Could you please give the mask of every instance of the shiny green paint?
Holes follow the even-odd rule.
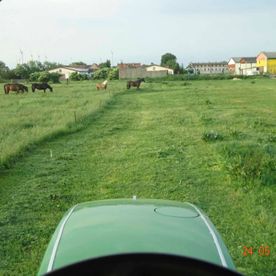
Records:
[[[69,217],[67,213],[62,220],[56,230],[47,249],[39,271],[39,275],[47,272],[47,268],[56,242],[57,248],[52,270],[83,260],[91,258],[123,253],[162,253],[193,257],[197,259],[201,259],[215,264],[222,265],[221,256],[219,256],[218,250],[210,231],[206,225],[208,223],[216,237],[225,259],[225,266],[231,269],[235,269],[233,262],[222,240],[213,225],[205,215],[201,215],[202,211],[193,206],[188,203],[182,203],[173,201],[155,200],[106,200],[83,203],[74,207]],[[60,240],[57,244],[58,235],[61,234],[61,227],[67,218]]]

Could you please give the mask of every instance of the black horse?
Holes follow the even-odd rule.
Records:
[[[36,89],[40,90],[44,90],[44,94],[47,88],[48,89],[52,92],[53,92],[53,88],[47,83],[33,83],[32,86],[32,90],[34,93]]]
[[[127,84],[127,89],[130,89],[132,87],[137,87],[138,90],[141,84],[141,82],[145,82],[145,79],[143,78],[139,78],[135,81],[128,81]]]

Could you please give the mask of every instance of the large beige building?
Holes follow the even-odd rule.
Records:
[[[60,67],[50,70],[49,69],[49,73],[59,73],[61,75],[60,79],[63,80],[68,79],[72,73],[77,72],[79,74],[88,74],[88,76],[91,72],[91,69],[89,67],[85,68],[78,68],[63,66],[65,67]]]

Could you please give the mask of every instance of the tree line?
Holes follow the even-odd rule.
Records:
[[[25,63],[19,64],[18,63],[14,69],[10,69],[3,61],[0,61],[0,82],[2,82],[14,79],[23,79],[31,81],[35,81],[46,82],[51,81],[55,83],[59,81],[60,75],[57,73],[49,73],[48,71],[65,65],[59,63],[46,61],[42,62],[36,60],[32,60]],[[114,67],[112,69],[110,60],[106,60],[105,62],[99,64],[99,69],[93,72],[93,79],[118,79],[119,76],[118,69]],[[175,74],[181,74],[186,73],[182,65],[181,67],[177,61],[176,56],[170,53],[167,53],[161,56],[161,61],[160,65],[173,69]],[[88,75],[81,75],[77,73],[73,73],[70,77],[71,80],[79,80],[88,79]],[[73,67],[82,65],[87,66],[87,64],[81,61],[76,62],[72,62],[69,66]]]

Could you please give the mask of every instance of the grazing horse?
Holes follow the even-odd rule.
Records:
[[[48,89],[52,92],[53,92],[53,88],[49,85],[47,84],[49,83],[33,83],[32,86],[32,92],[35,92],[36,89],[40,90],[44,90],[44,94],[47,88]]]
[[[101,83],[97,83],[96,86],[97,90],[105,89],[106,91],[107,86],[107,82],[108,82],[106,79],[105,81]]]
[[[135,81],[128,81],[127,84],[127,89],[130,89],[132,87],[137,87],[138,90],[141,84],[141,82],[145,82],[145,79],[143,78],[139,78]]]
[[[24,93],[25,91],[28,92],[28,87],[23,85],[24,84],[5,84],[4,86],[4,90],[5,94],[9,94],[10,91],[16,91],[17,95],[20,92]]]

